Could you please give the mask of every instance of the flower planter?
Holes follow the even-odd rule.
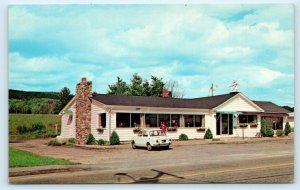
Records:
[[[197,128],[196,131],[199,132],[205,132],[205,128]]]
[[[250,124],[251,129],[252,128],[255,128],[259,125],[257,124]]]
[[[133,131],[133,133],[137,133],[141,131],[141,129],[139,128],[134,128]]]
[[[97,128],[97,130],[99,133],[103,133],[104,132],[104,128]]]
[[[247,128],[248,126],[248,124],[240,124],[239,127],[242,128]]]
[[[169,132],[177,132],[177,128],[175,127],[170,127],[166,130]]]

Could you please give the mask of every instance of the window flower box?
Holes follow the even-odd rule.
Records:
[[[140,132],[141,131],[140,127],[135,127],[134,129],[133,127],[133,132],[136,133]]]
[[[177,127],[168,127],[167,131],[168,129],[168,132],[176,132],[177,131]]]
[[[99,127],[98,129],[97,127],[97,131],[100,133],[103,133],[104,132],[104,128]]]
[[[256,123],[251,123],[250,126],[251,128],[255,128],[259,125]]]
[[[200,127],[195,130],[198,132],[205,132],[205,127]]]
[[[245,128],[249,126],[248,125],[247,123],[240,123],[239,127],[241,128]]]

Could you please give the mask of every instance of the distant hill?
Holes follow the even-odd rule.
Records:
[[[59,92],[41,92],[25,91],[10,89],[9,90],[9,99],[31,99],[42,98],[55,99],[59,99]]]

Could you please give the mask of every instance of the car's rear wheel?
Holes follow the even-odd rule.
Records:
[[[150,143],[147,143],[147,150],[150,151],[152,150],[152,145],[151,147]]]
[[[132,141],[131,144],[133,149],[136,149],[136,146],[134,141]]]

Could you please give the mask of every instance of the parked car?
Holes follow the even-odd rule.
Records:
[[[147,151],[151,151],[153,147],[159,148],[163,148],[161,147],[168,149],[171,144],[171,138],[170,138],[163,133],[162,132],[161,130],[142,130],[136,135],[138,136],[134,136],[131,142],[132,148],[134,149],[137,147],[145,147],[149,150]]]

